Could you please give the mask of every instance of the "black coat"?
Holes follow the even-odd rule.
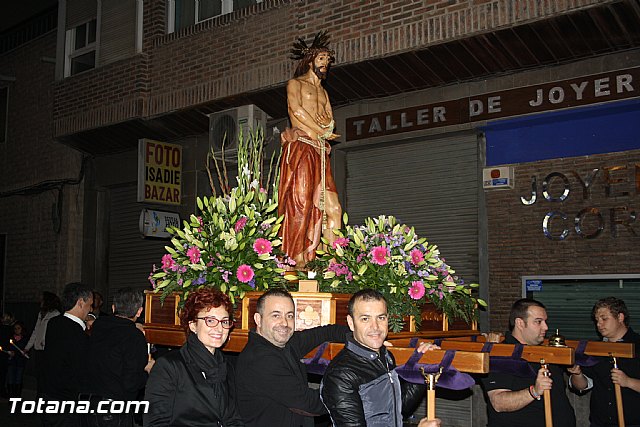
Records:
[[[234,427],[240,427],[244,426],[238,413],[234,393],[235,388],[233,384],[234,376],[232,368],[225,360],[220,350],[216,350],[213,356],[216,364],[220,365],[225,364],[227,374],[212,386],[205,379],[201,371],[189,353],[188,342],[179,350],[171,351],[157,360],[150,373],[145,392],[145,400],[149,401],[149,412],[144,415],[144,426],[154,427],[169,426],[211,427],[215,426]]]
[[[143,333],[136,327],[134,322],[128,319],[116,316],[100,316],[94,323],[91,334],[88,366],[91,373],[90,383],[85,391],[116,400],[135,400],[140,389],[144,387],[148,375],[144,371],[148,358],[146,340]]]
[[[88,373],[86,366],[89,344],[89,337],[78,323],[63,315],[51,319],[48,324],[45,340],[46,344],[43,354],[44,367],[42,391],[47,397],[62,400],[76,400],[82,388]]]
[[[312,416],[327,413],[320,399],[319,390],[309,388],[306,369],[299,360],[316,347],[326,341],[344,342],[349,329],[345,326],[331,325],[295,332],[284,348],[277,347],[255,332],[250,330],[247,344],[239,356],[236,367],[239,409],[246,426],[261,427],[296,427],[314,424]]]

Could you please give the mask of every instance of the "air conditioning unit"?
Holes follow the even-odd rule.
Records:
[[[252,104],[250,104],[219,112],[213,113],[209,115],[209,136],[210,146],[219,154],[224,146],[225,152],[225,158],[227,154],[233,155],[236,151],[241,128],[244,138],[248,138],[250,131],[257,132],[259,127],[264,135],[267,119],[267,114],[256,106]]]

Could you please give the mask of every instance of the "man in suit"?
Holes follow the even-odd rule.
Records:
[[[153,359],[148,361],[147,344],[144,334],[135,322],[143,310],[144,298],[143,292],[127,287],[117,291],[113,300],[113,315],[109,316],[100,315],[94,323],[90,339],[90,348],[88,360],[88,371],[93,373],[90,383],[86,385],[87,395],[81,395],[81,400],[91,401],[92,406],[98,402],[109,399],[125,401],[135,400],[139,392],[145,385],[148,373],[154,364]],[[133,414],[126,413],[118,414],[113,413],[101,414],[97,412],[86,416],[87,426],[113,426],[124,427],[133,425]]]
[[[85,365],[89,347],[89,338],[85,331],[86,326],[84,321],[91,310],[93,300],[91,288],[81,283],[70,283],[65,286],[62,297],[62,307],[65,314],[52,318],[48,324],[45,341],[47,345],[44,350],[44,369],[42,393],[42,398],[46,401],[73,401],[77,400],[84,377],[88,372]],[[78,415],[69,413],[57,414],[44,413],[43,418],[44,426],[76,427],[80,425]]]

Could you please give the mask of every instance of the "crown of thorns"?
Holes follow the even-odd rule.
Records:
[[[309,47],[303,38],[299,37],[296,42],[293,43],[293,47],[290,51],[291,55],[290,58],[294,60],[301,60],[309,53],[313,51],[321,51],[319,50],[327,51],[333,59],[334,51],[329,48],[329,41],[330,37],[326,30],[317,33],[314,38],[312,43]]]

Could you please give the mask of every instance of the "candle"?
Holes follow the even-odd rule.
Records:
[[[9,340],[9,341],[11,345],[13,345],[25,358],[29,359],[29,357],[22,349],[18,347],[12,339]]]
[[[9,352],[5,350],[1,347],[0,348],[0,352],[6,353],[9,354]]]

